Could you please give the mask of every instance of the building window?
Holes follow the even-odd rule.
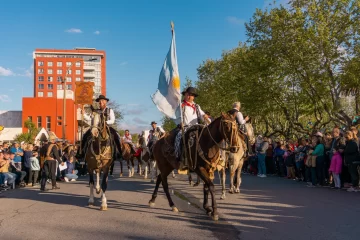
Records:
[[[68,82],[72,82],[72,78],[71,77],[67,77],[66,80]]]
[[[76,62],[76,67],[80,67],[81,65],[81,63],[80,62]]]
[[[53,74],[53,70],[52,69],[48,69],[47,72],[49,74]]]
[[[44,62],[43,61],[39,61],[38,64],[38,66],[44,66]]]
[[[68,71],[67,69],[67,74],[72,74],[72,70],[70,68]]]
[[[63,88],[63,86],[61,85],[57,85],[57,89],[60,90],[64,89]]]
[[[81,70],[76,70],[76,75],[80,75],[81,74]]]
[[[44,84],[38,84],[38,89],[44,89]]]
[[[38,92],[38,97],[43,97],[43,92]]]
[[[72,85],[66,85],[66,89],[69,90],[73,89],[72,88]]]
[[[58,126],[62,125],[62,118],[63,117],[59,116],[57,118],[57,124]]]
[[[41,128],[42,124],[42,118],[43,117],[39,116],[37,118],[37,127],[40,128]]]
[[[48,92],[47,95],[47,97],[53,97],[53,92]]]
[[[51,90],[53,89],[53,84],[48,84],[48,89]]]
[[[51,128],[51,118],[52,117],[48,116],[46,118],[46,128],[49,132]]]
[[[53,77],[51,76],[48,77],[48,82],[53,82]]]
[[[57,67],[62,67],[62,62],[57,62]]]
[[[81,81],[81,78],[80,77],[76,77],[76,81]]]
[[[38,74],[43,74],[44,73],[44,69],[40,68],[39,70],[38,68]]]
[[[43,76],[39,76],[38,79],[39,83],[40,82],[44,81],[44,77]]]
[[[59,77],[57,77],[57,82],[62,82],[62,77],[57,76]]]
[[[60,69],[58,69],[57,72],[57,74],[62,74],[62,70]]]
[[[66,62],[66,66],[68,67],[71,66],[71,62]]]
[[[52,67],[53,66],[53,62],[48,62],[47,65],[48,67]]]

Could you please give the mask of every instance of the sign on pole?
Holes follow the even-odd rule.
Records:
[[[80,105],[88,104],[92,104],[93,102],[93,90],[94,82],[76,82],[75,97],[75,104],[82,104]]]

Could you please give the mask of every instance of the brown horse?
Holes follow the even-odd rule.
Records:
[[[90,197],[88,202],[89,206],[94,204],[94,192],[93,194],[94,186],[94,170],[96,173],[97,178],[96,187],[96,193],[99,194],[102,192],[101,206],[100,210],[107,210],[107,200],[105,194],[107,187],[108,175],[109,169],[112,163],[114,154],[115,146],[113,142],[108,128],[106,125],[106,123],[101,116],[102,113],[95,112],[91,128],[92,139],[89,143],[85,153],[85,159],[87,163],[87,166],[90,179],[89,181],[90,189]],[[101,170],[103,172],[103,176],[100,190],[100,174]]]
[[[189,167],[204,181],[204,199],[203,206],[206,211],[214,220],[218,220],[218,216],[217,205],[215,197],[215,191],[213,181],[213,172],[218,164],[220,144],[223,140],[229,142],[231,151],[235,152],[238,145],[237,139],[235,136],[238,130],[234,116],[228,115],[222,113],[222,116],[216,119],[209,125],[201,129],[193,131],[190,128],[185,134],[185,141],[188,146],[183,146],[186,148],[187,152],[186,158],[189,159]],[[176,136],[175,130],[170,133],[170,134],[159,140],[155,144],[153,151],[160,173],[157,178],[156,185],[151,199],[148,204],[152,207],[155,205],[155,201],[160,183],[162,183],[164,191],[167,197],[170,206],[174,212],[179,212],[172,200],[169,192],[167,178],[174,168],[173,164],[176,159],[173,153],[174,140]],[[212,210],[208,205],[208,197],[210,191],[212,202]],[[195,133],[195,140],[193,137],[189,137]]]
[[[129,177],[132,177],[134,174],[134,157],[131,151],[131,145],[130,147],[129,143],[126,143],[122,141],[121,141],[122,159],[126,161],[127,163],[128,168],[129,172]],[[120,160],[121,167],[121,171],[120,175],[121,177],[123,172],[122,169],[122,163]],[[131,163],[131,167],[130,165]]]

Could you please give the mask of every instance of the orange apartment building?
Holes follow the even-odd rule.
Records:
[[[105,51],[100,51],[93,48],[76,48],[73,50],[37,49],[33,52],[34,64],[34,96],[31,98],[23,98],[22,105],[22,112],[23,132],[28,131],[24,126],[24,121],[31,119],[38,128],[44,128],[55,133],[57,137],[62,138],[63,114],[63,101],[64,97],[63,80],[64,78],[66,87],[65,91],[66,99],[66,139],[73,143],[80,140],[80,130],[81,118],[79,113],[81,106],[75,105],[75,92],[76,82],[81,81],[90,81],[94,82],[94,100],[101,94],[106,95],[106,60]]]

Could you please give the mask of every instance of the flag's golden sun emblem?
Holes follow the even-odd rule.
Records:
[[[178,76],[174,76],[172,80],[172,86],[176,89],[180,89],[180,80]]]
[[[0,125],[0,130],[1,132],[4,128],[5,127]]]

